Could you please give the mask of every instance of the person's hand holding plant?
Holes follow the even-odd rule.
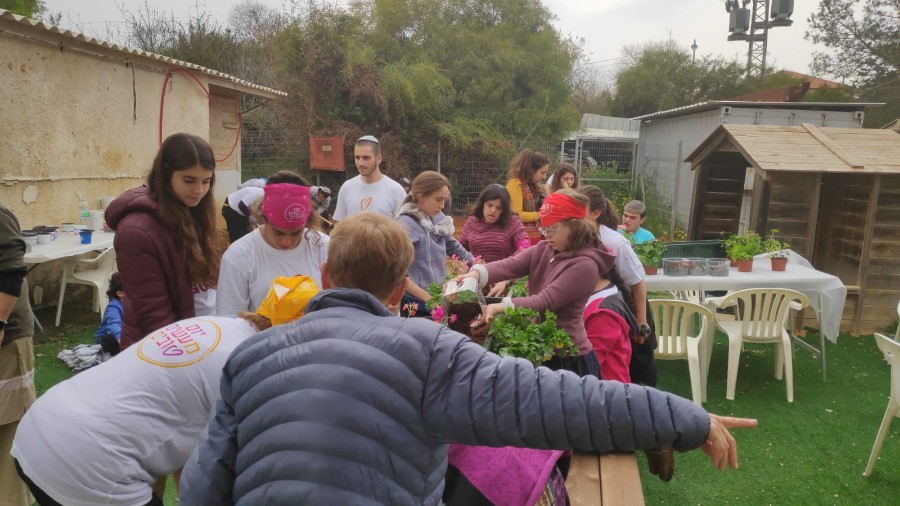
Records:
[[[487,295],[489,297],[498,297],[503,296],[506,290],[509,283],[508,281],[502,281],[492,285]]]

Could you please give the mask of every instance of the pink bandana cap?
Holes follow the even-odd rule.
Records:
[[[284,183],[267,185],[264,189],[263,213],[269,223],[278,228],[295,229],[305,227],[310,211],[310,187]]]

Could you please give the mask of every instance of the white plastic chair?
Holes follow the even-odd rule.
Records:
[[[720,299],[709,301],[720,307],[735,305],[735,321],[724,321],[717,318],[717,326],[728,335],[729,341],[728,373],[727,380],[726,399],[734,400],[737,373],[743,342],[756,343],[771,343],[775,345],[775,378],[780,380],[785,376],[788,403],[793,401],[793,378],[792,355],[793,351],[791,337],[785,326],[789,309],[800,310],[808,306],[808,297],[802,293],[787,289],[770,289],[763,288],[736,291]]]
[[[697,304],[703,304],[704,302],[703,291],[699,290],[671,290],[670,293],[674,299],[690,302]]]
[[[116,256],[114,248],[109,248],[98,256],[92,259],[67,260],[64,264],[55,323],[56,327],[60,325],[61,313],[67,284],[81,284],[93,286],[93,303],[92,307],[94,311],[99,311],[101,320],[108,302],[106,295],[108,288],[110,276],[116,271]],[[75,273],[75,266],[89,268]]]
[[[881,449],[885,436],[894,417],[900,417],[900,342],[893,340],[886,336],[876,333],[875,338],[878,346],[891,366],[891,393],[889,402],[865,470],[863,476],[870,476]]]
[[[900,323],[899,322],[896,330],[895,333],[895,340],[900,341]],[[898,302],[897,310],[898,314],[898,318],[900,318],[900,302]]]
[[[693,400],[699,406],[706,400],[707,383],[704,353],[707,347],[703,343],[709,338],[707,330],[714,318],[713,313],[702,305],[690,302],[677,300],[656,299],[648,301],[655,321],[658,344],[654,353],[656,360],[688,360]]]

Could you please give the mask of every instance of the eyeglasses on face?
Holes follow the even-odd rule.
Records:
[[[541,234],[545,237],[551,237],[555,235],[559,229],[559,225],[554,225],[549,227],[540,227],[539,230]]]

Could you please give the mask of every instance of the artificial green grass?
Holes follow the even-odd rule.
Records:
[[[787,403],[784,382],[773,379],[774,353],[772,346],[747,345],[742,355],[734,402],[726,400],[727,339],[719,332],[710,369],[707,410],[722,415],[757,418],[760,425],[757,429],[733,431],[738,443],[740,469],[720,473],[711,466],[705,454],[698,450],[676,455],[674,480],[666,484],[648,472],[643,454],[637,454],[646,504],[806,504],[894,504],[900,485],[900,421],[892,425],[871,478],[862,475],[890,395],[890,370],[871,335],[858,338],[841,334],[836,345],[827,343],[828,380],[822,382],[819,361],[802,349],[794,352],[794,403]],[[92,343],[98,318],[84,307],[66,304],[61,329],[48,328],[49,344],[36,344],[36,383],[39,393],[72,375],[56,355],[61,349],[83,342]],[[659,388],[687,397],[691,396],[687,364],[683,361],[659,361]],[[169,484],[164,504],[176,505],[174,487]],[[38,312],[41,321],[53,324],[52,308]],[[817,345],[819,337],[812,331],[806,340]]]
[[[712,467],[706,455],[699,450],[677,455],[673,481],[665,483],[649,473],[643,455],[638,456],[646,504],[867,504],[896,504],[900,483],[900,423],[894,423],[888,433],[871,478],[862,476],[890,395],[890,368],[877,348],[873,336],[855,337],[841,334],[836,345],[827,342],[827,381],[822,381],[819,361],[804,350],[796,349],[794,355],[794,403],[787,403],[784,381],[774,380],[774,348],[770,345],[746,345],[741,358],[734,401],[725,400],[727,365],[727,337],[718,332],[710,369],[706,409],[716,414],[759,419],[759,428],[733,431],[739,450],[739,469],[720,473]],[[690,380],[686,361],[660,361],[659,366],[659,388],[690,398]],[[806,341],[818,344],[818,335],[811,331]]]

